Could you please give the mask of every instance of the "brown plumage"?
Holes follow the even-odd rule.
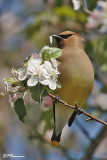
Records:
[[[59,60],[60,60],[61,64],[59,67],[59,70],[61,74],[59,76],[59,82],[61,83],[62,87],[62,88],[58,90],[58,96],[66,102],[73,105],[76,101],[80,107],[82,107],[86,101],[92,89],[94,80],[94,73],[92,65],[90,60],[84,50],[82,42],[82,37],[74,32],[69,31],[65,31],[56,36],[54,35],[55,40],[56,38],[57,45],[58,47],[63,49],[62,55]],[[58,103],[55,107],[55,125],[53,135],[51,140],[51,144],[54,146],[57,146],[60,140],[60,138],[62,130],[66,123],[69,119],[73,112],[73,110],[63,105]],[[72,117],[71,120],[72,122]]]

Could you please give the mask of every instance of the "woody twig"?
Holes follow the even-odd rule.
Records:
[[[58,97],[57,102],[61,103],[66,106],[70,108],[75,110],[76,112],[77,110],[77,114],[79,111],[79,114],[83,114],[89,117],[89,118],[84,121],[86,121],[93,120],[103,124],[106,126],[107,126],[107,122],[105,122],[91,115],[86,112],[81,108],[79,107],[77,103],[75,103],[75,106],[73,106],[65,102],[59,98]],[[49,95],[52,99],[56,100],[56,96],[51,94],[52,93],[48,93],[48,97]]]

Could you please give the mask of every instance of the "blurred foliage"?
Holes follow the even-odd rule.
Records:
[[[45,122],[44,130],[43,135],[47,130],[48,129],[53,129],[54,124],[53,121],[53,117],[52,119],[53,115],[52,111],[53,110],[49,109],[45,111],[44,111],[41,116],[41,119],[40,120]]]
[[[59,7],[55,7],[51,9],[47,9],[40,12],[34,16],[33,24],[28,27],[27,32],[27,36],[30,38],[32,38],[32,41],[40,48],[44,45],[49,44],[49,40],[48,38],[51,34],[56,33],[58,33],[64,30],[73,30],[78,32],[82,31],[83,27],[83,26],[86,22],[87,15],[82,12],[84,11],[79,11],[75,12],[74,9],[67,5],[63,5]],[[41,38],[42,36],[42,40],[41,42]]]
[[[100,34],[98,37],[100,38],[96,39],[90,41],[86,41],[85,46],[86,53],[90,56],[90,58],[94,59],[98,65],[100,65],[102,71],[107,71],[107,44],[106,46],[107,42],[107,38],[106,36],[102,36],[100,37]]]
[[[87,5],[89,10],[91,10],[95,8],[98,0],[93,0],[95,1],[91,0],[87,0]]]
[[[103,37],[105,38],[101,38],[95,43],[97,43],[96,46],[96,53],[95,57],[101,66],[101,68],[103,71],[107,71],[107,37]]]

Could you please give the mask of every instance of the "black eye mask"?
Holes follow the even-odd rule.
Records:
[[[57,35],[64,39],[70,38],[69,37],[73,34],[69,34],[67,35]]]

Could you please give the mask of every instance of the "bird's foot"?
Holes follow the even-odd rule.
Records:
[[[60,99],[60,97],[59,96],[55,96],[54,100],[54,104],[56,104]]]
[[[83,113],[83,111],[81,107],[79,107],[77,102],[75,102],[75,108],[76,106],[75,110],[77,113],[77,115],[79,115]]]

